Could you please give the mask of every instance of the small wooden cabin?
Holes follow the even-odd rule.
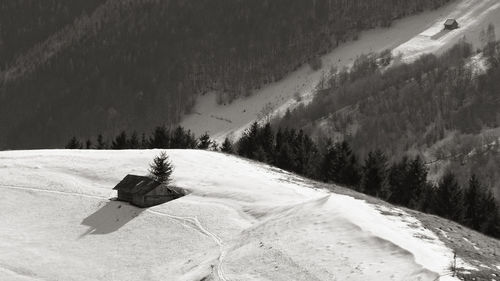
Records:
[[[453,30],[458,28],[459,26],[458,22],[454,19],[447,19],[444,24],[444,29],[447,30]]]
[[[136,206],[143,208],[161,204],[176,199],[183,196],[180,192],[148,177],[132,175],[129,174],[113,188],[118,192],[118,200],[128,202]]]

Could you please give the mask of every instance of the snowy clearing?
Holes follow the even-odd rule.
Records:
[[[267,85],[263,88],[254,92],[250,97],[237,99],[228,105],[217,105],[215,93],[209,93],[199,97],[192,114],[184,116],[181,125],[192,130],[195,134],[200,135],[207,132],[220,143],[226,136],[236,138],[253,122],[259,118],[259,114],[266,105],[270,104],[274,110],[273,114],[281,114],[301,103],[306,103],[312,99],[315,89],[323,76],[328,76],[332,66],[339,68],[350,66],[358,55],[392,49],[394,54],[401,54],[404,61],[410,61],[425,53],[433,52],[437,53],[453,45],[464,36],[477,47],[479,43],[479,34],[481,30],[486,28],[489,23],[493,23],[497,28],[497,35],[500,30],[500,2],[496,0],[459,0],[439,9],[404,18],[393,23],[391,28],[379,28],[360,33],[359,40],[345,43],[341,45],[328,54],[322,57],[323,65],[320,70],[314,71],[306,64],[278,82]],[[448,18],[456,18],[460,25],[459,29],[448,32],[442,32],[444,21]]]
[[[106,200],[116,195],[112,189],[127,173],[146,174],[149,162],[159,151],[88,151],[41,150],[0,152],[0,274],[7,280],[197,280],[209,276],[214,280],[438,280],[457,280],[448,276],[453,254],[433,232],[424,228],[417,219],[395,208],[381,208],[351,197],[316,189],[303,179],[275,168],[220,153],[171,149],[168,153],[175,166],[173,185],[189,190],[189,195],[168,203],[148,209],[138,209],[122,202]],[[398,212],[397,216],[384,214],[388,212]]]

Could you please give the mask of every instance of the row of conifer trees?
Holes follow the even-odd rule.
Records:
[[[493,237],[500,237],[500,208],[491,192],[475,175],[471,175],[468,186],[459,186],[455,174],[448,172],[435,184],[427,180],[428,170],[425,163],[419,156],[405,157],[390,164],[387,156],[380,150],[370,151],[361,162],[346,141],[335,143],[327,139],[323,144],[319,144],[301,130],[289,129],[274,130],[270,124],[260,126],[255,122],[235,143],[226,138],[220,146],[206,133],[198,138],[190,131],[180,127],[171,130],[164,127],[157,127],[150,136],[134,133],[129,136],[123,131],[108,144],[100,135],[94,144],[89,140],[84,144],[75,138],[70,140],[65,148],[124,149],[155,148],[170,149],[206,149],[230,153],[272,165],[316,180],[343,185],[372,196],[380,198],[394,204],[437,215],[457,222]]]

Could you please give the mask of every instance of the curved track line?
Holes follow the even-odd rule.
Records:
[[[158,214],[156,215],[165,216],[177,220],[190,223],[193,226],[200,232],[211,238],[219,247],[220,255],[219,253],[218,263],[215,269],[218,278],[222,281],[226,281],[228,280],[225,275],[223,268],[223,261],[225,257],[226,253],[222,240],[215,234],[204,227],[200,222],[197,217],[183,217],[172,215],[165,213],[157,211],[152,210],[148,210],[149,213]]]
[[[64,191],[60,191],[47,189],[31,187],[27,186],[15,185],[10,185],[0,184],[0,187],[9,189],[22,190],[40,192],[57,194],[64,195],[68,195],[84,197],[96,199],[108,199],[108,197],[100,196],[96,195],[92,195],[75,192]]]

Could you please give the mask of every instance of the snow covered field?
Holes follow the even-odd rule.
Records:
[[[379,28],[367,31],[362,33],[359,40],[343,44],[322,58],[323,68],[317,71],[312,71],[309,66],[305,65],[278,82],[267,85],[248,98],[241,98],[228,105],[217,105],[215,92],[199,97],[192,114],[185,116],[181,125],[192,130],[198,135],[207,132],[216,139],[220,141],[227,136],[239,137],[243,131],[254,121],[258,118],[260,112],[266,105],[270,104],[274,110],[274,114],[284,113],[287,108],[292,108],[301,102],[306,102],[312,99],[314,90],[323,76],[328,75],[332,65],[340,68],[350,65],[357,56],[374,52],[378,52],[388,49],[392,49],[394,54],[401,54],[404,61],[410,61],[425,53],[438,53],[454,44],[464,36],[478,47],[480,31],[486,28],[489,23],[494,24],[499,35],[500,27],[500,2],[496,0],[457,0],[446,6],[434,11],[430,11],[396,21],[391,28]],[[442,32],[444,21],[448,18],[456,18],[460,25],[459,29],[448,32]],[[295,98],[300,95],[300,99]]]
[[[44,150],[40,151],[0,151],[0,280],[279,280],[439,280],[456,280],[448,275],[453,254],[432,232],[424,228],[417,219],[400,210],[392,209],[399,216],[385,216],[381,208],[353,198],[316,189],[304,179],[271,167],[224,154],[204,151],[171,150],[167,152],[175,166],[173,185],[186,189],[190,194],[177,200],[148,209],[139,209],[121,202],[106,200],[116,195],[112,189],[127,173],[143,175],[147,173],[148,164],[159,151],[85,151]]]

